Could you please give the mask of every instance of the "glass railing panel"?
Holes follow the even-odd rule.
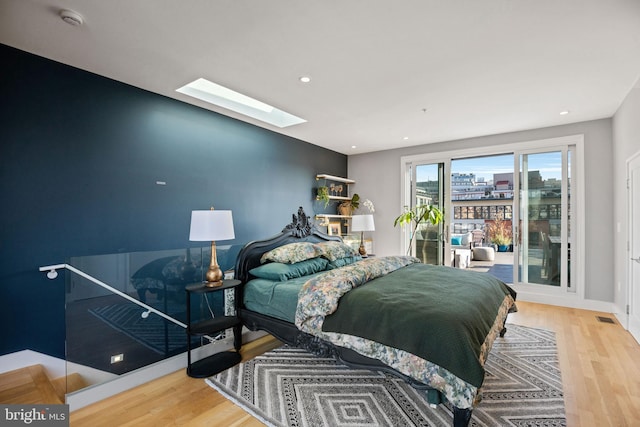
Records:
[[[102,382],[187,351],[187,337],[185,328],[138,305],[136,301],[160,311],[186,325],[186,285],[201,281],[209,265],[210,259],[210,245],[206,247],[159,251],[110,254],[69,258],[67,263],[100,281],[131,297],[132,301],[101,287],[92,281],[70,271],[66,271],[66,331],[67,373],[81,375],[89,385]],[[201,299],[192,298],[191,307],[192,321],[225,314],[225,303],[223,293],[212,293]],[[227,246],[218,245],[217,250],[218,263],[223,271],[232,270],[241,245]],[[201,345],[201,339],[193,342],[194,347]]]

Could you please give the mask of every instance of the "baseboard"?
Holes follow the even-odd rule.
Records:
[[[614,303],[605,301],[582,299],[575,295],[562,295],[558,294],[552,295],[539,293],[516,289],[517,291],[517,301],[531,302],[549,305],[595,311],[610,313],[615,313]]]

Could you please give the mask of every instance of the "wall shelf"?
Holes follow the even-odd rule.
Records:
[[[326,181],[332,181],[331,185],[326,188],[330,189],[333,194],[328,194],[328,199],[331,201],[337,201],[341,202],[346,201],[351,201],[351,196],[348,195],[348,186],[355,183],[355,181],[350,179],[335,176],[326,174],[316,174],[316,180],[324,179]],[[334,186],[333,182],[345,184],[344,189],[342,185],[337,186],[337,191],[332,191]],[[317,195],[315,200],[321,200]],[[347,195],[343,195],[345,190]],[[341,194],[337,196],[335,193]]]
[[[352,199],[350,197],[342,196],[333,196],[329,195],[328,198],[331,200],[349,201]],[[317,198],[316,196],[316,200],[319,200],[318,196]]]
[[[316,180],[324,179],[327,180],[345,183],[348,184],[355,184],[355,181],[350,179],[334,176],[326,174],[320,174],[316,175]]]
[[[326,188],[328,188],[333,195],[327,195],[328,201],[337,202],[339,207],[342,202],[350,202],[353,196],[349,196],[349,192],[348,185],[355,184],[355,180],[350,179],[327,174],[316,174],[316,181],[324,180]],[[350,225],[351,215],[342,215],[338,213],[335,214],[321,213],[315,215],[315,219],[320,222],[320,226],[327,226],[327,230],[328,234],[333,234],[330,232],[331,222],[334,221],[341,221],[340,229],[337,233],[338,235],[342,235],[344,229],[348,233]],[[320,198],[316,196],[316,200],[320,200]]]

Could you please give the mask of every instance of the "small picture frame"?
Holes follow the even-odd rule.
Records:
[[[328,235],[337,236],[341,236],[341,224],[338,220],[337,222],[329,222],[328,227]]]

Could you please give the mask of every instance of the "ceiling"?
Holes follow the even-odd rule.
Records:
[[[353,154],[612,117],[640,75],[640,0],[322,0],[194,0],[186,2],[167,0],[0,0],[0,43],[214,111],[345,154]],[[300,125],[278,128],[202,102],[175,91],[200,76],[308,120]],[[76,27],[63,22],[58,13],[65,8],[81,14],[85,24]],[[310,75],[311,83],[303,84],[298,79]]]

